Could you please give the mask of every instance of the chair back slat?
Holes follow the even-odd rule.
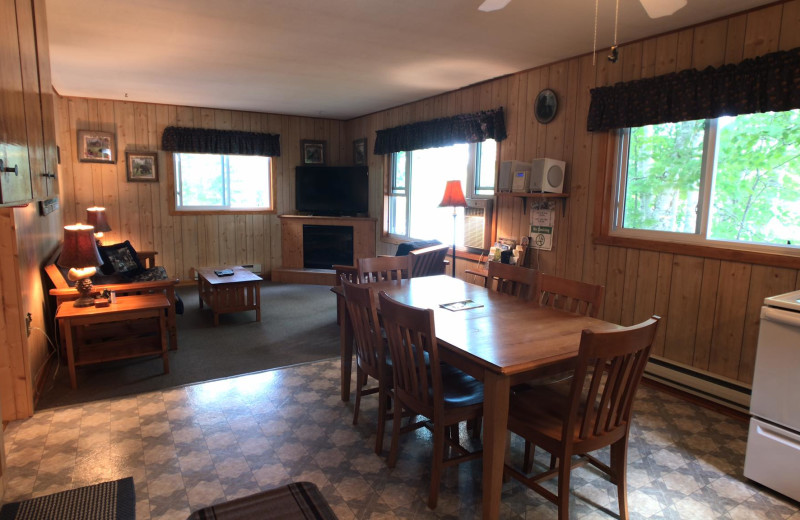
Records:
[[[436,275],[440,275],[445,273],[445,260],[450,246],[446,245],[436,245],[411,251],[408,256],[411,258],[411,264],[414,277],[420,277]]]
[[[344,291],[345,302],[352,327],[355,343],[357,364],[368,374],[378,380],[382,380],[386,366],[386,357],[377,310],[374,290],[367,286],[361,286],[351,282],[342,275],[340,282]]]
[[[488,280],[489,288],[501,292],[512,295],[524,300],[530,300],[536,292],[537,286],[538,271],[524,267],[496,262],[488,262]]]
[[[540,273],[538,288],[538,300],[540,305],[592,317],[598,316],[604,293],[604,286],[596,285]]]
[[[407,279],[412,276],[412,268],[410,256],[386,256],[363,258],[358,259],[358,278],[363,283],[377,282],[393,280]]]
[[[353,283],[358,283],[358,270],[357,266],[335,265],[332,266],[335,271],[335,280],[334,285],[337,286],[341,285],[342,275],[347,280]]]
[[[572,383],[570,398],[570,408],[564,425],[563,438],[578,443],[620,433],[619,429],[627,429],[629,425],[633,399],[648,359],[659,317],[655,316],[643,323],[617,331],[603,332],[583,331],[580,348]],[[579,426],[576,433],[575,425]]]
[[[434,403],[442,401],[442,386],[437,343],[435,334],[433,313],[432,309],[420,309],[403,304],[392,299],[382,290],[379,294],[379,303],[389,346],[394,378],[394,391],[412,408],[432,418]]]

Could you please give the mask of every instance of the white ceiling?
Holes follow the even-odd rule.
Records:
[[[53,85],[61,95],[113,99],[348,119],[591,51],[593,46],[595,0],[514,0],[501,11],[486,13],[478,11],[479,0],[46,0]],[[689,0],[688,5],[669,17],[650,20],[638,0],[619,0],[619,42],[632,41],[768,3],[773,0]],[[598,57],[604,59],[613,40],[615,0],[599,0]]]

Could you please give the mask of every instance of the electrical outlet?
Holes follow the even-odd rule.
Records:
[[[27,337],[30,337],[31,333],[31,327],[32,317],[31,313],[27,313],[25,320],[26,324],[26,331]]]

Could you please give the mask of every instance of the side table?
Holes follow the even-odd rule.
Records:
[[[71,302],[65,302],[60,305],[56,314],[62,335],[66,340],[66,349],[71,385],[73,389],[77,388],[76,367],[95,363],[146,356],[158,355],[162,356],[164,373],[169,373],[169,364],[167,344],[166,310],[169,306],[169,301],[163,293],[118,297],[116,302],[106,307],[74,307]],[[145,320],[151,320],[158,323],[157,332],[147,328]]]
[[[242,267],[214,268],[202,267],[196,269],[198,281],[199,306],[202,310],[205,302],[213,312],[214,325],[218,327],[220,314],[254,310],[256,314],[256,322],[261,320],[260,284],[262,278]],[[214,271],[228,268],[234,272],[231,276],[218,276]]]

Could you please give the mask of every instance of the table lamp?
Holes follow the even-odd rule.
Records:
[[[76,282],[76,288],[80,296],[74,303],[74,307],[85,307],[94,305],[94,300],[91,296],[92,284],[91,278],[96,272],[96,267],[102,264],[102,260],[98,251],[94,234],[94,226],[79,224],[64,226],[64,241],[61,254],[58,260],[57,264],[62,267],[70,268],[67,278],[72,281]]]
[[[105,232],[111,231],[111,229],[106,218],[105,208],[95,206],[93,207],[87,208],[87,224],[94,227],[94,236],[99,242]]]
[[[453,233],[452,256],[452,276],[455,277],[456,230],[457,207],[467,207],[467,205],[460,180],[447,181],[443,198],[438,207],[453,207]]]

